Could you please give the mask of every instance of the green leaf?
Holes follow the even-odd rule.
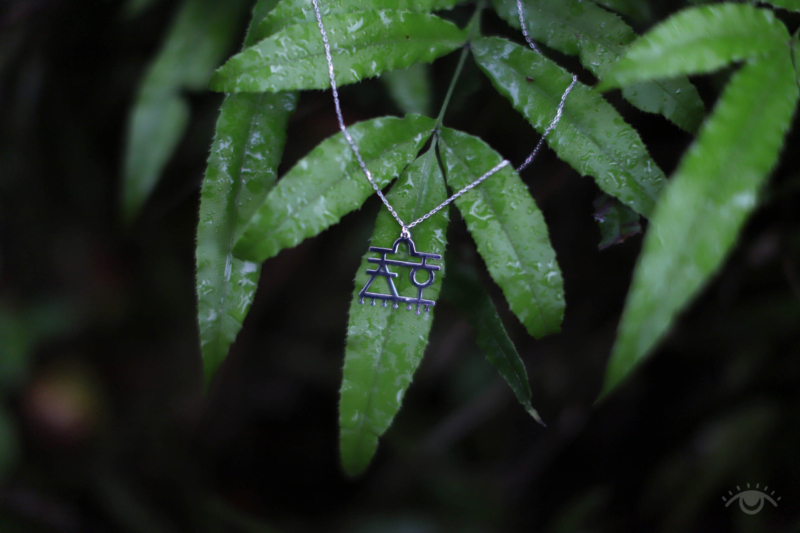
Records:
[[[714,71],[732,62],[755,57],[769,52],[779,46],[785,46],[788,40],[788,34],[785,27],[770,10],[756,8],[745,4],[719,4],[686,9],[659,24],[629,48],[626,54],[607,73],[598,89],[602,90],[629,85],[651,79]]]
[[[214,0],[187,0],[183,5],[167,35],[158,56],[150,66],[139,90],[127,126],[122,195],[122,213],[124,220],[131,223],[154,188],[163,170],[183,135],[189,119],[189,106],[180,94],[184,90],[203,90],[214,68],[219,64],[235,38],[242,17],[248,4],[246,0],[233,0],[229,2],[218,2]]]
[[[393,307],[359,302],[359,293],[371,277],[365,271],[376,266],[366,260],[377,255],[368,251],[356,276],[350,315],[340,404],[341,454],[343,469],[350,475],[357,475],[367,467],[377,448],[378,439],[388,428],[401,405],[402,399],[423,356],[434,313]],[[392,188],[387,197],[402,219],[409,222],[424,215],[446,199],[446,188],[433,148],[415,161]],[[446,246],[447,210],[443,210],[412,230],[417,251],[443,255]],[[378,216],[371,241],[372,246],[391,247],[399,235],[399,226],[387,210],[382,209]],[[387,267],[400,275],[394,279],[399,295],[416,297],[416,291],[410,280],[408,269],[403,267]],[[443,267],[435,275],[433,284],[424,291],[424,298],[437,301],[445,266],[439,262],[432,262]],[[379,278],[370,287],[370,291],[390,294],[387,283]],[[406,246],[401,246],[396,260],[410,260]],[[418,280],[423,283],[423,274],[419,274]]]
[[[391,97],[400,110],[406,113],[414,113],[427,116],[431,115],[433,90],[429,74],[429,65],[418,63],[408,68],[385,73],[380,78],[386,86]]]
[[[787,10],[796,12],[800,12],[800,0],[766,0],[763,2],[773,6]]]
[[[798,98],[798,86],[794,76],[788,47],[782,45],[771,55],[746,64],[733,77],[719,100],[712,116],[706,121],[698,137],[682,161],[658,205],[646,235],[606,376],[604,393],[615,387],[650,351],[669,328],[676,316],[691,300],[718,269],[733,246],[742,226],[757,204],[757,196],[777,159]]]
[[[652,20],[652,11],[649,4],[646,0],[593,0],[598,4],[606,8],[624,15],[637,22],[647,22]]]
[[[595,213],[594,218],[599,224],[601,235],[601,240],[598,247],[601,251],[615,245],[623,242],[628,238],[641,232],[640,215],[622,204],[617,200],[603,193],[594,202]]]
[[[297,95],[293,93],[228,94],[223,102],[202,188],[196,251],[197,271],[198,320],[206,381],[208,383],[227,354],[240,329],[254,297],[260,273],[260,264],[233,258],[232,248],[236,238],[274,185],[286,138],[287,122],[296,105]],[[275,6],[276,0],[260,0],[254,8],[253,17],[245,44],[252,42],[252,29]]]
[[[19,453],[19,445],[15,427],[10,415],[4,406],[0,403],[0,483],[4,480],[9,472],[16,463]]]
[[[518,174],[508,165],[469,192],[454,200],[494,281],[500,286],[512,310],[531,335],[537,338],[559,331],[564,311],[563,281],[543,216]],[[480,139],[461,132],[445,128],[441,132],[440,152],[445,162],[447,181],[452,190],[457,191],[474,181],[502,161],[502,157]]]
[[[182,97],[176,94],[165,94],[146,96],[140,96],[135,104],[129,119],[125,156],[123,181],[122,216],[127,223],[132,222],[155,187],[163,169],[169,160],[182,137],[189,120],[189,107]]]
[[[339,133],[324,141],[296,164],[278,183],[255,213],[234,247],[234,254],[241,259],[260,262],[276,255],[280,250],[291,247],[337,223],[342,216],[358,208],[374,192],[342,134]],[[413,160],[432,132],[435,121],[426,117],[410,115],[405,118],[383,117],[352,125],[348,130],[379,187],[384,187]]]
[[[460,0],[319,0],[320,12],[327,29],[328,16],[374,10],[403,11],[407,12],[428,13],[434,11],[451,9]],[[312,2],[308,0],[283,0],[257,28],[256,33],[258,40],[275,33],[291,25],[303,23],[312,23],[316,27],[316,17]]]
[[[443,296],[454,303],[462,310],[467,312],[470,323],[475,331],[477,344],[484,352],[487,359],[509,385],[520,403],[535,420],[544,425],[538,413],[531,405],[532,394],[525,366],[512,341],[509,337],[490,297],[478,280],[477,275],[473,268],[463,263],[456,263],[448,256],[449,270]]]
[[[338,85],[345,85],[389,71],[407,67],[417,62],[430,62],[462,46],[467,38],[466,32],[453,24],[433,15],[392,11],[366,11],[329,16],[324,21],[331,47],[332,57]],[[210,85],[213,90],[231,92],[296,90],[301,89],[327,89],[330,84],[323,43],[316,24],[299,24],[288,27],[235,56],[213,74]]]
[[[663,173],[650,156],[638,134],[601,95],[579,83],[568,96],[561,120],[548,137],[548,143],[558,156],[583,175],[592,175],[600,188],[644,216],[649,216],[665,180]],[[479,66],[489,77],[494,85],[539,132],[543,132],[553,120],[562,95],[572,80],[571,75],[542,55],[500,38],[483,38],[473,43],[472,49]]]
[[[524,0],[523,7],[527,29],[533,39],[538,40],[563,53],[578,56],[583,66],[601,80],[605,79],[611,66],[625,53],[627,46],[637,38],[635,32],[617,16],[590,2],[577,0]],[[623,97],[640,110],[661,114],[680,127],[691,132],[696,130],[704,116],[704,106],[694,86],[685,77],[666,80],[649,81],[623,90]],[[520,28],[516,0],[493,0],[497,11],[514,28]]]
[[[269,36],[274,32],[266,34],[258,30],[263,22],[282,2],[279,0],[258,0],[253,8],[251,19],[244,42],[244,47],[246,48],[253,45],[264,38]]]
[[[198,315],[206,378],[210,379],[226,355],[239,330],[252,302],[260,273],[260,264],[233,257],[232,249],[235,240],[275,183],[286,137],[287,122],[296,105],[296,95],[290,93],[237,94],[226,97],[222,107],[202,189],[197,241],[197,269]]]
[[[796,33],[792,41],[792,60],[795,71],[796,76],[798,85],[800,85],[800,39],[799,41]]]

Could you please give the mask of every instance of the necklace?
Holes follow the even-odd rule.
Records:
[[[317,0],[312,1],[319,30],[323,41],[328,71],[339,128],[355,156],[361,169],[377,194],[401,228],[400,236],[390,248],[370,246],[368,251],[380,254],[381,258],[368,258],[368,262],[378,264],[378,268],[366,270],[371,277],[359,293],[359,303],[364,304],[364,298],[371,298],[374,306],[376,300],[382,300],[384,308],[390,300],[397,309],[400,303],[407,304],[407,309],[411,310],[416,304],[416,314],[420,314],[420,306],[428,313],[430,306],[435,306],[435,301],[423,299],[423,291],[434,282],[434,272],[441,270],[441,266],[428,264],[428,260],[441,260],[441,254],[418,252],[411,236],[410,229],[423,222],[503,168],[511,164],[508,160],[503,160],[476,180],[459,190],[429,212],[411,223],[406,224],[399,216],[374,180],[362,157],[358,148],[345,126],[340,104],[330,46]],[[549,133],[554,129],[560,120],[567,97],[577,82],[577,76],[573,75],[572,82],[562,95],[555,117],[548,126],[532,152],[515,171],[520,172],[532,163]],[[399,294],[393,280],[398,274],[390,271],[387,266],[411,267],[410,280],[417,290],[417,297],[407,297]],[[536,52],[540,53],[526,30],[521,0],[516,0],[517,9],[523,35],[530,48]],[[391,259],[387,259],[387,254],[397,254],[400,244],[406,244],[411,258],[421,259],[419,263]],[[386,278],[391,294],[369,292],[369,288],[378,276]],[[428,279],[420,283],[416,277],[420,269],[427,273]]]

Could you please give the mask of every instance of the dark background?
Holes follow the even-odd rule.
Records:
[[[207,394],[203,395],[194,288],[194,240],[201,182],[221,95],[191,93],[192,124],[140,218],[129,228],[120,223],[118,203],[125,122],[138,84],[179,4],[164,0],[132,19],[113,1],[6,0],[0,4],[0,375],[4,403],[18,440],[17,448],[0,445],[4,478],[0,485],[0,531],[84,532],[351,531],[361,532],[518,531],[575,532],[679,531],[800,532],[800,183],[797,126],[788,138],[782,161],[734,252],[652,357],[608,399],[594,407],[642,237],[638,236],[600,253],[592,203],[600,191],[547,151],[522,175],[546,217],[564,276],[568,307],[562,333],[537,342],[526,336],[486,274],[455,211],[449,246],[480,271],[528,368],[536,405],[549,427],[533,423],[479,351],[463,314],[445,303],[439,305],[428,351],[402,409],[365,477],[345,479],[337,461],[337,405],[346,323],[354,276],[380,204],[374,199],[325,233],[267,262],[246,325]],[[538,137],[468,62],[446,123],[482,137],[518,163]],[[304,92],[290,126],[284,169],[337,129],[329,92]],[[691,139],[661,117],[639,114],[613,93],[609,97],[640,132],[658,163],[670,174]],[[342,90],[347,122],[398,112],[377,79]],[[721,500],[749,484],[767,485],[781,501],[750,517]],[[455,53],[435,63],[437,100],[441,101],[458,57]],[[711,107],[728,72],[696,80]],[[547,52],[590,84],[594,80],[573,59]],[[502,22],[487,13],[483,31],[511,35]],[[682,7],[660,2],[660,17]]]

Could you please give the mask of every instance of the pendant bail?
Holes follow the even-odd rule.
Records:
[[[406,239],[411,239],[411,234],[409,228],[405,226],[403,226],[401,230],[401,238]]]

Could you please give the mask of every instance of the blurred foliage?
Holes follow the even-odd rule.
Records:
[[[149,67],[139,89],[137,98],[132,108],[127,131],[121,203],[122,216],[130,223],[138,214],[152,191],[185,131],[189,121],[190,108],[180,92],[187,90],[199,91],[205,88],[213,70],[230,49],[245,10],[251,3],[247,0],[230,0],[223,2],[212,0],[186,0],[176,15],[157,56]]]
[[[800,235],[797,118],[767,190],[721,271],[705,286],[649,360],[612,396],[593,408],[642,240],[636,236],[599,253],[600,230],[592,219],[598,188],[545,151],[523,178],[544,215],[563,275],[568,308],[561,333],[533,342],[503,304],[497,310],[530,375],[533,402],[549,425],[546,430],[531,420],[485,358],[459,305],[442,302],[417,376],[371,470],[360,481],[348,481],[339,469],[336,420],[344,338],[353,282],[380,205],[374,198],[328,231],[266,262],[247,323],[204,399],[196,314],[194,242],[201,181],[222,97],[203,91],[185,95],[191,109],[188,127],[136,224],[125,229],[118,218],[125,127],[138,86],[162,43],[179,2],[161,0],[130,19],[122,2],[13,0],[0,7],[0,362],[4,369],[1,409],[17,441],[17,458],[4,454],[5,477],[0,488],[1,532],[432,531],[787,532],[800,530],[800,462],[797,458],[800,437]],[[524,159],[539,136],[483,78],[476,76],[454,96],[447,124],[477,135],[515,161]],[[310,92],[302,95],[290,125],[282,172],[337,130],[329,94]],[[672,172],[692,137],[660,117],[638,113],[614,91],[609,96],[667,173]],[[347,123],[397,112],[381,81],[365,81],[341,91]],[[503,302],[455,210],[450,212],[449,249],[476,272],[494,302]],[[720,499],[746,483],[768,485],[782,500],[751,517]],[[702,98],[711,110],[731,72],[726,69],[696,81]],[[430,79],[435,102],[443,97],[458,58],[444,57]],[[483,32],[518,39],[502,20],[487,14]],[[684,6],[675,1],[649,4],[658,20]],[[776,15],[794,32],[800,24],[798,15],[782,10]],[[548,55],[578,72],[578,62],[548,50]],[[469,59],[464,73],[479,72]]]

